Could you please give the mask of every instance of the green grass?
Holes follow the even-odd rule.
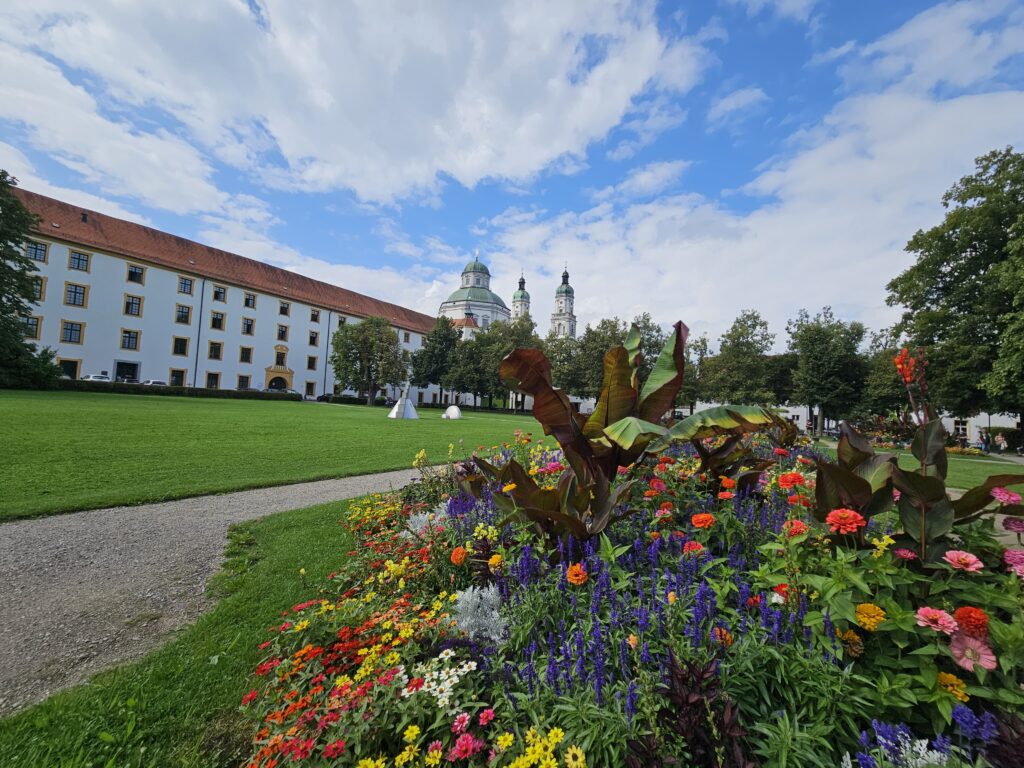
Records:
[[[0,766],[23,768],[108,766],[218,768],[238,765],[247,753],[253,725],[239,714],[239,700],[253,686],[252,670],[259,660],[258,643],[270,636],[264,629],[278,622],[281,609],[318,595],[302,581],[297,569],[304,568],[313,583],[343,563],[352,538],[340,521],[348,504],[342,502],[278,514],[232,527],[225,568],[210,585],[214,594],[223,596],[213,609],[163,647],[136,662],[96,676],[88,683],[61,693],[0,723]]]
[[[443,461],[452,442],[460,455],[510,439],[516,427],[541,433],[532,417],[467,412],[461,421],[442,421],[439,409],[423,409],[419,421],[389,420],[385,408],[307,403],[212,399],[69,392],[0,392],[0,425],[11,438],[0,458],[0,477],[4,477],[4,491],[0,498],[0,519],[43,515],[58,512],[160,500],[411,467],[415,452],[424,447],[430,460]]]

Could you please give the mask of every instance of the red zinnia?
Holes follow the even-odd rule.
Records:
[[[773,587],[773,591],[778,595],[785,601],[788,597],[789,585],[785,583]]]
[[[827,515],[826,522],[829,526],[832,532],[838,532],[844,534],[852,534],[857,532],[857,530],[866,526],[867,522],[864,517],[854,510],[843,508],[839,508],[834,510]]]
[[[715,519],[713,515],[705,513],[700,513],[692,516],[691,519],[691,524],[697,528],[706,528],[714,525]]]
[[[780,475],[778,479],[779,487],[787,490],[799,485],[805,485],[805,478],[800,472],[787,472]]]
[[[788,537],[791,538],[806,533],[808,530],[808,526],[802,520],[788,520],[783,524],[783,528],[787,533]]]
[[[662,492],[666,490],[666,485],[663,480],[657,478],[653,478],[649,483],[650,489],[658,492]]]
[[[724,476],[721,480],[721,486],[723,489],[730,490],[736,488],[737,484],[735,480]]]
[[[691,553],[699,553],[704,549],[703,545],[698,542],[694,541],[689,541],[684,544],[683,548],[683,552],[688,554]]]
[[[773,448],[773,454],[780,457],[787,457],[790,455],[789,451],[785,449],[780,447]]]
[[[966,606],[957,609],[954,613],[953,616],[962,631],[969,636],[983,640],[988,637],[988,626],[989,618],[983,610],[975,607]]]
[[[718,493],[718,499],[723,500],[729,500],[733,498],[735,494],[729,491],[722,491]]]

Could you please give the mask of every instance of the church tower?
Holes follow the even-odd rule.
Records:
[[[575,338],[576,332],[576,318],[574,314],[574,290],[569,284],[569,274],[566,267],[562,274],[562,283],[557,288],[555,298],[555,311],[551,317],[551,328],[557,337],[564,337]]]
[[[519,289],[513,294],[512,311],[511,317],[513,321],[530,314],[530,295],[525,289],[525,278],[521,275],[519,282]]]

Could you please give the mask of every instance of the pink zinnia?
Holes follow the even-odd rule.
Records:
[[[480,713],[479,719],[480,726],[485,726],[494,720],[495,714],[493,708],[489,708]]]
[[[968,671],[973,672],[976,664],[987,670],[993,670],[996,666],[996,658],[992,650],[985,641],[978,638],[971,637],[962,632],[958,632],[952,636],[950,648],[952,654],[958,665]]]
[[[893,551],[894,556],[904,560],[916,560],[918,557],[917,553],[912,550],[905,548],[898,548]]]
[[[443,746],[441,740],[435,740],[428,745],[427,752],[439,752],[443,750]]]
[[[773,449],[773,454],[780,457],[787,457],[791,454],[789,451],[783,448],[777,447]]]
[[[1018,549],[1008,549],[1004,551],[1003,559],[1009,571],[1024,579],[1024,550]]]
[[[945,553],[943,559],[955,569],[973,573],[979,572],[984,566],[980,559],[971,553],[959,550],[950,550]]]
[[[901,492],[897,489],[893,489],[892,494],[892,495],[894,502],[898,502],[899,501],[901,496]]]
[[[1005,517],[1002,522],[1002,525],[1005,530],[1015,533],[1024,533],[1024,518],[1014,517]]]
[[[470,718],[469,714],[463,712],[456,716],[451,727],[452,733],[464,733],[468,727],[470,722]]]
[[[944,634],[951,635],[959,629],[957,621],[944,610],[927,607],[921,607],[916,613],[917,625],[923,627],[927,627]]]
[[[1021,501],[1021,495],[1014,492],[1010,491],[1004,487],[997,487],[991,490],[991,496],[1001,503],[1006,504],[1019,504]]]

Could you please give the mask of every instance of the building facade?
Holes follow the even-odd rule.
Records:
[[[509,322],[512,314],[502,299],[490,289],[491,276],[487,267],[476,257],[463,269],[460,286],[440,305],[439,315],[451,318],[462,330],[464,338],[471,338],[478,330],[487,328],[491,322],[500,321]]]
[[[294,389],[310,398],[337,390],[330,359],[332,335],[340,325],[372,316],[387,317],[405,350],[415,352],[435,323],[433,317],[249,259],[17,188],[14,193],[41,219],[25,251],[37,266],[37,303],[28,323],[31,338],[39,345],[56,350],[56,360],[67,377],[78,378],[88,374],[106,374],[112,379],[159,380],[175,385],[221,388]],[[437,389],[412,389],[410,395],[414,402],[444,402]]]
[[[575,338],[576,332],[576,317],[574,313],[574,290],[569,283],[569,274],[566,267],[562,274],[562,281],[556,290],[555,299],[555,311],[551,317],[551,331],[558,337],[564,337]]]
[[[530,296],[525,287],[525,277],[521,275],[518,289],[513,293],[512,319],[516,320],[530,314]]]

